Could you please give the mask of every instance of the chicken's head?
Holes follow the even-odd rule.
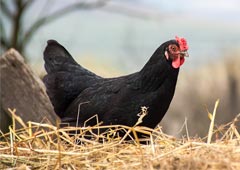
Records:
[[[174,43],[169,43],[166,49],[165,54],[166,59],[171,61],[172,65],[172,67],[177,69],[178,68],[184,63],[185,59],[184,57],[188,57],[189,56],[187,51],[188,49],[187,41],[183,38],[180,38],[176,36],[175,39]]]

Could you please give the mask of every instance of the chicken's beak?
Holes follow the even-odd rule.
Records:
[[[180,53],[182,58],[185,57],[189,57],[189,55],[187,51],[181,51]]]

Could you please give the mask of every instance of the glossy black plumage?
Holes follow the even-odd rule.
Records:
[[[171,40],[164,43],[157,49],[142,69],[138,72],[129,75],[113,78],[103,78],[87,70],[75,62],[74,60],[64,47],[54,40],[49,40],[46,48],[44,52],[45,67],[47,74],[43,79],[47,89],[47,94],[48,94],[56,112],[61,118],[63,122],[67,122],[74,126],[83,126],[85,121],[98,113],[98,119],[103,122],[104,125],[119,124],[130,126],[134,126],[139,118],[138,114],[141,110],[142,105],[148,107],[148,114],[143,118],[143,122],[139,125],[154,128],[161,120],[167,111],[173,97],[178,76],[179,68],[176,69],[171,66],[171,60],[166,60],[165,53],[169,44],[175,44],[179,46],[176,40]],[[93,120],[86,123],[88,125],[95,125],[96,121]]]

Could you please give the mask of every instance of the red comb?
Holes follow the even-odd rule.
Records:
[[[188,50],[188,47],[186,39],[182,38],[179,38],[177,35],[175,38],[178,43],[180,47],[181,52],[182,51],[184,51]]]

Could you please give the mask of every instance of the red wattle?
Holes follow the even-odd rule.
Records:
[[[176,57],[172,62],[172,64],[173,68],[177,69],[178,68],[184,63],[185,59],[186,58]]]

